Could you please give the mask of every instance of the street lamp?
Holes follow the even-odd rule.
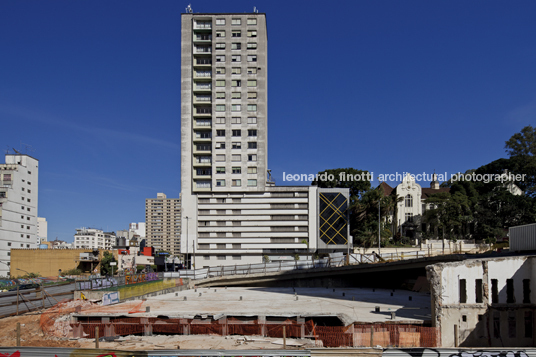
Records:
[[[190,217],[186,216],[185,217],[187,221],[186,234],[186,257],[185,261],[186,265],[186,269],[189,269],[188,254],[189,243],[188,238],[188,232],[189,222],[189,218]]]
[[[381,242],[380,238],[381,220],[381,214],[380,210],[381,204],[381,196],[378,202],[378,253],[380,257],[381,255]]]
[[[16,270],[19,270],[24,272],[28,274],[29,277],[31,273],[28,272],[22,269],[16,268]]]
[[[12,274],[10,274],[11,266],[7,263],[3,263],[5,262],[0,261],[0,263],[5,264],[7,266],[8,266],[9,269],[7,274],[8,276]]]

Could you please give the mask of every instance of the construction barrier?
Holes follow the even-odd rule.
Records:
[[[327,347],[440,347],[440,337],[438,328],[409,325],[382,324],[366,325],[334,326],[316,326],[312,320],[303,321],[299,318],[280,321],[270,321],[255,319],[232,317],[213,320],[209,318],[201,319],[166,319],[154,318],[124,317],[111,320],[108,316],[105,324],[99,317],[88,317],[71,325],[76,337],[86,337],[93,338],[97,325],[104,336],[120,336],[136,334],[142,334],[149,335],[153,334],[206,335],[255,335],[280,338],[313,338],[317,341],[316,345]]]

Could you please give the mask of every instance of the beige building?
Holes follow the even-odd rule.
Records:
[[[153,247],[158,250],[163,250],[175,255],[180,255],[181,217],[181,198],[169,198],[163,193],[158,193],[156,198],[146,199],[146,231],[145,235],[146,239],[146,245]]]
[[[72,269],[79,269],[84,273],[89,274],[93,274],[100,271],[100,262],[104,254],[105,250],[94,251],[93,249],[11,249],[11,274],[13,277],[26,275],[26,272],[31,273],[36,273],[43,277],[58,276],[60,268],[63,273]],[[117,261],[117,251],[111,251]]]

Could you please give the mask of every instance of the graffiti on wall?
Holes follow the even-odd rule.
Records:
[[[158,280],[158,274],[153,272],[154,273],[146,273],[138,274],[126,275],[125,278],[125,285],[139,283]]]
[[[60,348],[52,348],[56,352],[50,351],[40,351],[40,356],[45,357],[78,357],[82,356],[87,357],[159,357],[163,356],[156,351],[108,351],[100,349],[82,349]],[[16,357],[35,356],[35,350],[25,350],[25,348],[16,349],[2,347],[4,348],[0,348],[0,357]],[[201,353],[196,355],[200,357],[212,357],[221,356],[221,353]],[[227,351],[224,356],[242,357],[238,351]],[[195,357],[181,354],[166,354],[167,357]],[[304,356],[303,350],[302,353],[294,354],[287,354],[285,357]],[[271,356],[274,354],[267,351],[266,353],[258,356]],[[308,352],[306,356],[311,356]],[[61,353],[57,351],[61,349]]]
[[[425,348],[420,349],[416,348],[417,349],[398,350],[400,349],[385,349],[382,355],[385,357],[391,355],[399,357],[402,355],[406,355],[409,357],[451,357],[528,357],[527,353],[523,350],[466,350],[439,349]]]
[[[119,292],[113,292],[109,293],[103,294],[102,301],[102,305],[108,305],[112,304],[119,303]]]

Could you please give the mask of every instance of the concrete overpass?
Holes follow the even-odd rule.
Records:
[[[300,269],[288,271],[262,273],[243,275],[231,275],[195,280],[195,285],[216,287],[221,286],[257,286],[292,287],[356,287],[401,288],[407,287],[419,277],[426,276],[425,266],[432,264],[478,258],[489,255],[478,255],[455,254],[447,255],[369,264],[364,264],[325,268],[305,269]]]

